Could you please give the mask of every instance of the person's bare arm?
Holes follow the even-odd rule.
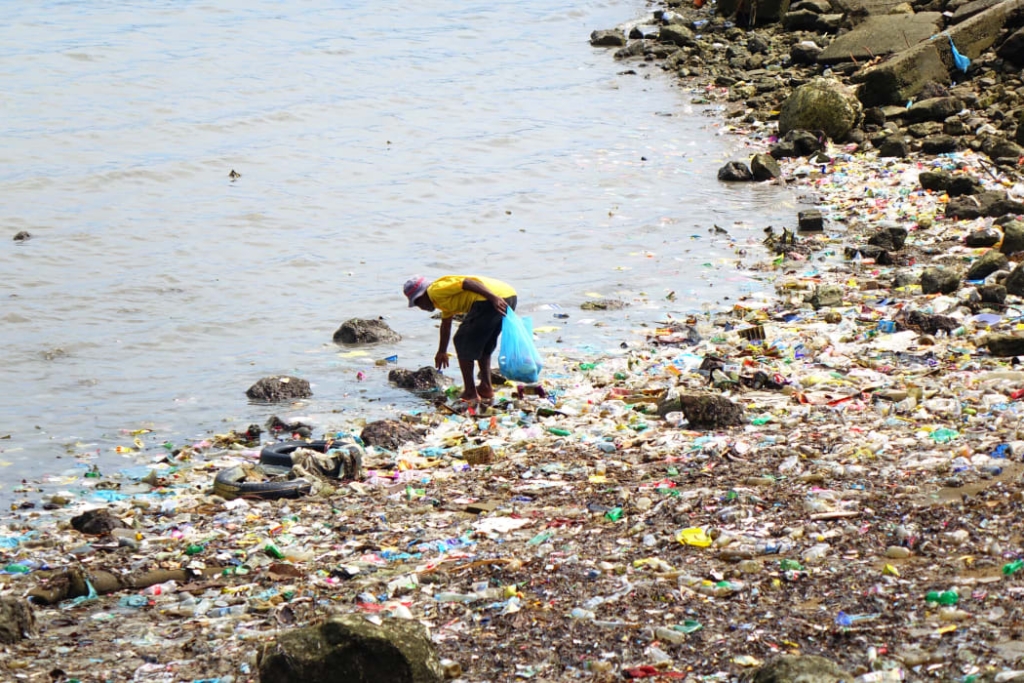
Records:
[[[450,339],[452,323],[453,317],[442,318],[439,333],[439,344],[437,353],[435,356],[435,367],[439,370],[449,366],[449,355],[447,351]]]
[[[479,294],[485,297],[494,307],[500,314],[505,315],[507,308],[507,303],[500,297],[495,294],[485,286],[482,282],[469,278],[464,278],[462,285],[463,290]]]

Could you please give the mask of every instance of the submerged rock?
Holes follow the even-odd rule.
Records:
[[[126,524],[106,508],[88,510],[70,519],[71,527],[81,533],[91,535],[106,535],[115,529],[126,528]]]
[[[353,344],[392,343],[401,340],[401,336],[389,327],[383,319],[364,319],[354,318],[344,322],[334,333],[333,338],[334,343]]]
[[[400,388],[418,392],[425,392],[438,390],[452,382],[432,366],[426,366],[414,371],[401,368],[392,370],[388,376],[388,380]]]
[[[252,400],[273,402],[306,398],[313,396],[309,381],[291,376],[273,376],[260,379],[246,391],[246,396]]]

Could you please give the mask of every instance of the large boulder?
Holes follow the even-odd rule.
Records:
[[[926,269],[921,275],[921,286],[923,294],[950,294],[956,291],[960,285],[960,275],[955,271],[940,267]]]
[[[1024,296],[1024,263],[1014,268],[1003,283],[1008,294],[1018,296]]]
[[[18,642],[27,636],[35,635],[37,629],[34,612],[30,603],[23,598],[12,596],[1,596],[0,601],[0,644],[10,645]]]
[[[677,24],[672,24],[661,27],[659,34],[659,41],[671,44],[681,47],[691,47],[697,44],[694,32],[686,26]]]
[[[854,676],[843,670],[834,661],[818,656],[806,655],[802,656],[790,655],[781,655],[769,661],[754,673],[751,683],[837,683],[853,681]]]
[[[751,159],[750,167],[754,180],[761,181],[771,180],[782,176],[782,170],[777,160],[769,154],[761,153],[757,153]]]
[[[626,45],[626,37],[624,33],[621,29],[608,29],[606,30],[596,30],[591,33],[590,40],[590,44],[595,47],[621,47]]]
[[[729,161],[717,171],[717,180],[725,182],[733,182],[752,181],[754,177],[751,170],[745,163],[738,161]]]
[[[364,319],[354,318],[344,322],[334,333],[333,338],[334,343],[351,344],[393,343],[401,340],[401,336],[390,328],[383,319]]]
[[[926,99],[915,102],[906,112],[905,119],[910,122],[931,121],[940,122],[957,113],[963,109],[963,102],[955,97],[946,96]]]
[[[1024,65],[1024,29],[1019,29],[1010,35],[997,50],[997,55],[1003,59],[1015,65],[1020,66]]]
[[[916,14],[886,15],[870,16],[851,30],[836,37],[819,56],[818,60],[823,63],[833,63],[852,60],[870,60],[878,56],[884,56],[905,50],[908,44],[912,45],[929,38],[937,33],[942,27],[942,15],[938,12],[921,12]]]
[[[358,615],[345,615],[332,618],[322,624],[284,632],[274,641],[264,645],[258,655],[259,679],[261,683],[334,683],[340,681],[348,683],[440,683],[444,678],[442,668],[426,627],[417,621],[392,619],[377,626]]]
[[[313,395],[309,382],[306,380],[290,376],[272,376],[260,379],[246,391],[247,397],[252,400],[274,402],[298,399],[311,397]]]
[[[397,450],[407,443],[421,441],[421,433],[409,425],[399,421],[387,419],[371,422],[364,427],[360,434],[360,438],[366,445],[379,447],[389,450]]]
[[[796,88],[782,104],[779,116],[779,132],[781,136],[793,130],[821,130],[831,139],[841,140],[855,127],[861,115],[862,107],[851,89],[834,79],[816,78],[811,81]]]

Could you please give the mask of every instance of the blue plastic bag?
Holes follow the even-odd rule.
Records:
[[[534,383],[538,381],[542,367],[541,358],[533,342],[532,321],[530,317],[519,318],[513,309],[509,307],[503,320],[499,356],[499,369],[506,378],[517,382]]]

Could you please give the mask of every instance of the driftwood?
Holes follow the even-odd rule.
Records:
[[[211,567],[197,571],[185,569],[169,570],[160,569],[137,573],[122,574],[99,570],[87,571],[79,566],[55,570],[45,578],[45,583],[30,590],[26,597],[32,602],[39,604],[54,604],[60,601],[90,595],[89,584],[97,594],[107,594],[125,590],[140,590],[153,585],[173,580],[180,583],[186,583],[197,577],[209,577],[220,573],[224,567]]]

